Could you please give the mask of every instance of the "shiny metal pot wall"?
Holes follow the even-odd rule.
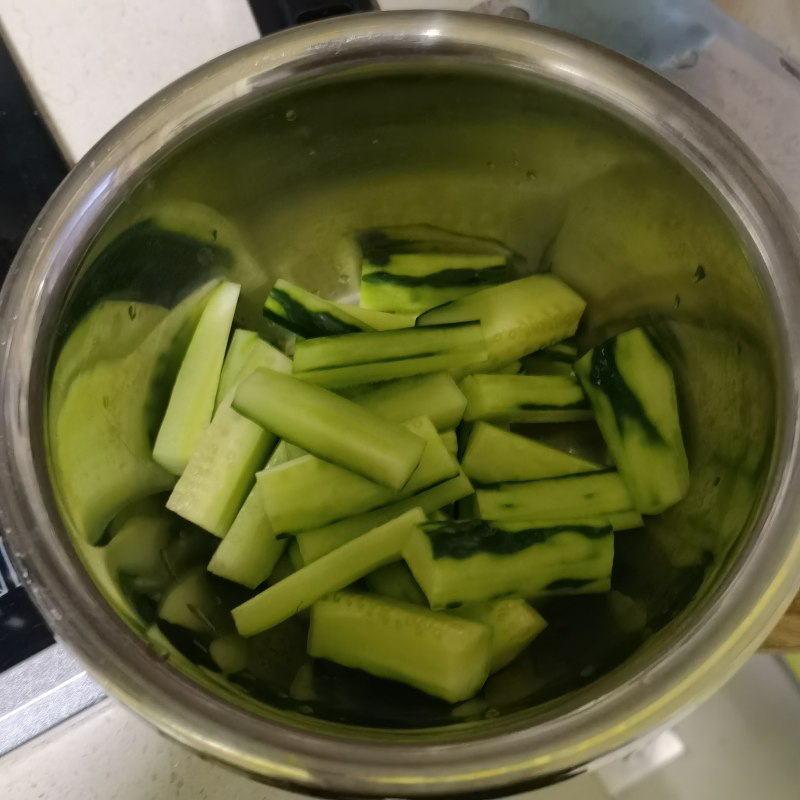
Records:
[[[497,794],[558,777],[620,746],[711,692],[754,650],[792,595],[800,576],[798,468],[798,245],[788,205],[730,133],[681,92],[630,62],[580,41],[527,25],[460,14],[374,14],[311,25],[247,46],[189,75],[128,117],[79,164],[49,204],[19,255],[2,295],[2,512],[4,525],[35,598],[58,634],[68,641],[105,687],[164,731],[199,751],[265,779],[319,792],[375,796]],[[551,634],[550,664],[526,662],[522,674],[497,676],[487,713],[475,721],[397,730],[380,727],[369,709],[343,723],[249,702],[207,682],[201,685],[167,664],[112,613],[82,566],[55,508],[47,467],[43,412],[48,366],[61,327],[86,301],[85,264],[103,243],[160,204],[177,198],[207,203],[239,224],[262,267],[232,269],[246,289],[245,319],[255,323],[265,290],[278,274],[294,278],[326,295],[344,294],[356,287],[350,261],[340,245],[347,232],[369,225],[425,222],[503,239],[526,257],[530,270],[546,264],[590,299],[584,343],[638,320],[652,324],[677,369],[693,479],[690,495],[677,509],[620,539],[614,580],[646,610],[646,642],[620,653],[603,647],[604,636],[628,618],[615,607],[571,630],[590,642],[581,654],[559,649],[563,631]],[[158,284],[135,287],[136,275],[118,275],[103,290],[163,297],[184,291],[203,276],[164,274]]]

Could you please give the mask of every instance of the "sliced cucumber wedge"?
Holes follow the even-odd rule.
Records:
[[[467,475],[478,484],[491,484],[518,481],[529,481],[604,470],[602,466],[485,422],[477,422],[471,427],[461,461],[462,467]]]
[[[201,434],[186,467],[177,482],[167,502],[168,509],[218,537],[225,537],[254,482],[257,470],[263,466],[277,440],[274,435],[229,407],[223,406],[216,413],[211,423]]]
[[[448,452],[455,457],[458,452],[458,440],[456,430],[442,431],[441,438],[443,443]]]
[[[162,409],[180,359],[214,283],[196,291],[170,311],[133,352],[121,359],[100,361],[74,378],[54,421],[54,434],[50,440],[53,468],[58,496],[65,517],[75,533],[91,542],[99,541],[107,524],[127,505],[143,497],[171,489],[176,478],[152,460],[152,436],[159,423]]]
[[[425,608],[364,594],[341,592],[317,603],[312,609],[308,645],[308,653],[315,658],[323,658],[379,676],[403,682],[452,703],[467,699],[480,689],[489,673],[491,635],[487,626],[477,622],[431,611]]]
[[[647,514],[660,513],[679,501],[688,491],[690,476],[680,425],[675,385],[672,370],[646,332],[640,328],[622,334],[593,349],[577,362],[576,370],[594,409],[599,427],[638,510]]]
[[[518,520],[557,521],[591,516],[604,518],[608,515],[634,511],[633,501],[618,473],[614,471],[593,471],[593,472],[532,481],[510,482],[480,486],[475,492],[481,518],[492,520]]]
[[[286,540],[277,538],[266,515],[258,487],[253,487],[244,502],[225,537],[220,543],[208,565],[208,570],[212,573],[252,589],[254,589],[270,576],[286,547]]]
[[[165,593],[159,606],[158,615],[160,619],[200,634],[217,635],[230,629],[230,614],[223,606],[219,597],[211,585],[205,566],[201,565],[187,572],[176,580]]]
[[[489,359],[480,369],[487,373],[536,350],[562,340],[574,334],[585,307],[585,301],[564,283],[552,275],[537,274],[485,289],[424,313],[417,320],[417,326],[452,324],[475,320],[480,321],[489,354]]]
[[[543,617],[521,598],[505,598],[500,600],[468,604],[452,611],[457,616],[485,624],[491,631],[490,672],[493,673],[505,667],[519,655],[548,624]]]
[[[341,467],[308,454],[260,473],[257,478],[264,508],[276,534],[293,533],[322,526],[417,494],[426,489],[456,476],[459,471],[458,464],[448,452],[432,423],[424,416],[403,424],[407,429],[425,441],[425,447],[418,466],[400,491],[389,489]],[[309,492],[314,498],[314,503],[308,503]]]
[[[490,285],[501,284],[514,276],[511,264],[512,254],[508,249],[493,241],[476,239],[422,226],[407,226],[366,231],[357,238],[362,250],[360,301],[362,307],[393,312],[420,312],[440,305]]]
[[[370,591],[380,596],[418,605],[427,606],[427,600],[414,579],[406,564],[401,561],[397,561],[380,568],[374,571],[365,577],[365,581]]]
[[[240,385],[233,400],[234,409],[276,435],[301,447],[317,457],[339,465],[384,486],[397,490],[402,488],[418,465],[425,447],[425,441],[399,424],[384,419],[354,403],[322,388],[274,371],[258,369]]]
[[[351,315],[347,306],[324,299],[283,279],[278,279],[267,297],[263,310],[264,316],[281,325],[296,334],[305,338],[345,334],[373,330],[372,326]]]
[[[223,364],[220,376],[215,407],[219,406],[223,400],[234,386],[250,354],[259,339],[257,332],[237,328],[233,333]]]
[[[372,530],[292,574],[234,609],[232,613],[239,634],[248,637],[273,627],[313,604],[324,596],[347,586],[378,568],[398,559],[406,541],[425,518],[423,510],[416,508]]]
[[[462,471],[456,477],[425,490],[414,496],[368,512],[350,517],[320,528],[299,533],[294,540],[298,557],[305,564],[309,564],[377,526],[383,524],[415,507],[421,507],[427,514],[473,493],[473,487]]]
[[[246,668],[249,657],[249,644],[245,639],[234,633],[213,640],[209,645],[209,655],[223,674],[228,675],[239,672]]]
[[[332,388],[337,388],[396,379],[420,374],[467,368],[479,368],[488,358],[480,323],[467,322],[460,324],[377,332],[369,332],[319,338],[297,342],[292,373],[303,380]]]
[[[402,555],[432,608],[452,608],[465,603],[494,599],[511,594],[529,598],[553,591],[562,593],[585,592],[588,587],[600,587],[599,580],[607,591],[613,561],[614,539],[612,526],[601,523],[593,525],[560,524],[549,527],[532,527],[526,522],[504,523],[481,520],[464,520],[443,522],[429,522],[414,529],[404,548]]]
[[[212,419],[225,352],[240,291],[239,285],[223,281],[212,293],[198,323],[177,376],[164,417],[153,448],[153,459],[174,475],[181,475],[202,432]]]
[[[436,372],[387,382],[346,391],[345,396],[382,417],[401,423],[414,417],[427,416],[439,431],[443,431],[456,427],[461,420],[467,401],[452,376],[446,372]]]
[[[371,309],[363,308],[358,306],[346,305],[347,313],[369,327],[368,329],[379,331],[383,331],[394,330],[404,328],[414,327],[416,319],[416,314],[410,313],[389,313]]]
[[[481,420],[505,422],[527,422],[531,423],[579,421],[592,418],[592,412],[579,382],[571,376],[547,375],[539,376],[521,375],[475,374],[461,380],[460,387],[468,401],[463,418],[468,421]]]

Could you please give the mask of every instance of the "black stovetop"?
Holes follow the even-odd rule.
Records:
[[[67,172],[67,166],[39,113],[4,43],[0,37],[0,279],[4,279],[13,258],[25,234],[43,205]],[[0,673],[51,644],[53,638],[19,581],[0,540]]]

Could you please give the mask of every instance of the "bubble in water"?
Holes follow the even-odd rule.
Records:
[[[290,109],[286,111],[285,117],[287,121],[292,122],[297,119],[297,114],[294,109]]]
[[[313,157],[317,155],[317,151],[314,149],[310,149],[308,155],[311,157]]]
[[[530,181],[534,180],[536,177],[536,173],[532,170],[528,170],[526,173],[526,178]]]
[[[376,145],[379,144],[379,140],[378,138],[374,138],[372,141],[372,145]]]

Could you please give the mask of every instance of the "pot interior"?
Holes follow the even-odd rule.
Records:
[[[224,274],[244,286],[239,324],[258,330],[273,343],[285,343],[281,330],[263,320],[260,307],[274,279],[283,276],[328,298],[352,298],[358,289],[358,263],[351,239],[362,228],[421,223],[502,241],[524,258],[524,272],[550,269],[590,301],[579,339],[584,349],[609,334],[644,323],[651,328],[675,370],[692,479],[688,497],[665,514],[647,519],[644,529],[617,534],[612,593],[550,599],[539,606],[550,626],[513,665],[491,677],[480,697],[455,708],[407,688],[321,662],[309,665],[304,655],[306,621],[299,617],[258,638],[258,657],[230,682],[211,672],[203,644],[172,630],[158,644],[176,665],[211,690],[262,714],[380,728],[430,728],[530,711],[530,721],[554,715],[573,690],[592,686],[634,658],[654,658],[677,644],[678,619],[698,612],[715,581],[733,567],[746,541],[771,461],[776,420],[776,337],[766,299],[737,226],[698,178],[655,140],[578,95],[508,74],[473,73],[429,64],[422,69],[397,64],[298,81],[288,90],[269,92],[198,131],[146,170],[95,238],[72,285],[53,356],[79,319],[104,298],[136,299],[170,306],[212,275]],[[540,426],[534,434],[551,443],[574,446],[591,458],[606,457],[594,423]],[[233,248],[231,230],[218,230],[191,204],[202,204],[234,225],[241,238]],[[172,224],[185,211],[186,228],[171,237],[157,231]],[[71,532],[88,564],[94,556],[77,530]],[[140,633],[154,609],[140,603]],[[254,258],[244,261],[235,250],[244,244]]]

